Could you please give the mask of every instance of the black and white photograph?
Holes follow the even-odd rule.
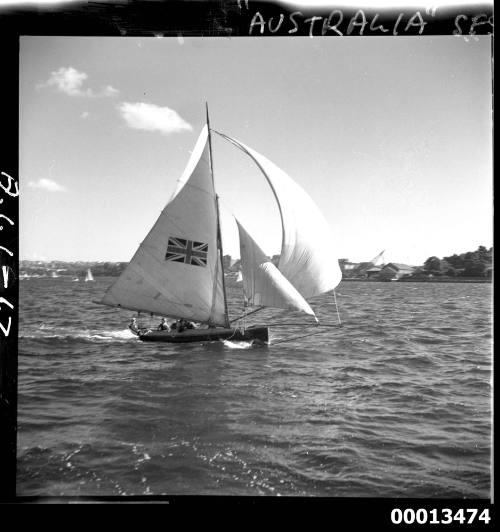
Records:
[[[185,34],[131,35],[20,35],[19,40],[19,270],[16,493],[18,497],[203,496],[458,499],[492,499],[493,421],[492,276],[493,264],[492,35],[466,34],[431,35],[416,26],[428,16],[424,5],[412,20],[412,34],[360,36],[359,16],[350,35],[325,36],[308,21],[311,35],[293,35],[293,27],[306,22],[298,15],[272,19],[252,9],[252,2],[233,2],[248,12],[249,32],[235,37]],[[402,34],[417,7],[399,20]],[[271,35],[278,23],[289,35]],[[467,27],[463,17],[451,29]]]

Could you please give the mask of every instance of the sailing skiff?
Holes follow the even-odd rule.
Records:
[[[159,331],[144,329],[138,335],[141,340],[145,341],[179,343],[218,341],[226,340],[235,341],[257,341],[263,343],[269,343],[269,330],[267,326],[255,326],[243,329],[230,327],[219,327],[190,329],[180,332]]]
[[[141,341],[182,342],[204,342],[223,339],[269,342],[269,325],[247,327],[230,325],[236,320],[229,320],[224,271],[218,197],[215,190],[212,151],[212,132],[217,134],[247,155],[257,166],[269,183],[278,205],[282,226],[282,244],[279,262],[276,267],[237,219],[240,241],[241,269],[245,309],[257,307],[243,316],[267,307],[304,312],[318,321],[306,299],[335,289],[341,279],[341,273],[327,222],[309,195],[282,170],[265,157],[237,140],[210,128],[207,107],[207,123],[203,128],[184,172],[178,182],[174,194],[120,276],[108,289],[99,303],[153,315],[187,319],[200,324],[199,328],[176,332],[140,329],[137,334]]]

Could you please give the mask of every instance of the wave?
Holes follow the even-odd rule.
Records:
[[[269,348],[239,353],[254,347],[248,342],[218,342],[203,344],[142,344],[126,327],[129,311],[94,311],[72,283],[25,283],[20,295],[20,347],[17,490],[21,494],[195,494],[341,496],[392,496],[489,497],[492,398],[491,289],[488,285],[419,284],[417,288],[404,283],[345,283],[338,298],[344,327],[313,336],[304,337],[317,329],[291,326],[271,328]],[[335,311],[329,299],[317,300],[325,323],[334,323]],[[460,308],[447,311],[440,305],[455,301]],[[260,321],[277,321],[262,313]],[[236,315],[236,301],[229,299]]]
[[[224,346],[229,348],[232,349],[248,349],[253,347],[253,341],[247,342],[249,341],[237,341],[223,340],[223,342]]]
[[[20,332],[19,339],[44,340],[52,339],[55,340],[80,340],[94,342],[105,342],[128,341],[137,338],[129,329],[112,330],[90,329],[80,329],[73,327],[59,327],[42,324],[39,329],[26,332]]]

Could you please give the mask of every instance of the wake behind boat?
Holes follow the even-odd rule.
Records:
[[[281,215],[282,231],[282,247],[278,266],[274,265],[238,220],[244,305],[243,318],[266,307],[303,312],[318,320],[306,299],[334,289],[342,279],[337,257],[332,252],[332,239],[327,222],[308,194],[284,172],[268,159],[235,139],[210,129],[207,107],[207,122],[199,137],[186,168],[178,183],[173,196],[119,278],[109,287],[100,303],[111,306],[162,316],[181,318],[202,324],[198,328],[181,331],[171,331],[138,329],[136,333],[141,341],[172,342],[200,342],[224,340],[255,340],[269,342],[269,325],[247,327],[243,324],[235,328],[230,325],[240,318],[229,320],[224,273],[218,197],[215,191],[212,157],[212,130],[252,159],[271,186]],[[258,307],[248,312],[248,307]]]

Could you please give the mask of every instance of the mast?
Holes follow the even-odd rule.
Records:
[[[228,311],[226,290],[224,273],[223,254],[221,233],[220,224],[219,199],[217,194],[215,195],[217,228],[217,240],[219,251],[221,268],[222,270],[222,285],[224,298],[224,302],[225,326],[229,328],[230,326]],[[208,136],[210,159],[210,164],[213,186],[215,192],[215,186],[213,166],[212,144],[211,139],[211,132],[209,120],[208,104],[206,101],[206,119],[208,132]],[[217,282],[217,274],[215,277],[214,284]],[[215,285],[214,287],[214,298],[216,292]]]

